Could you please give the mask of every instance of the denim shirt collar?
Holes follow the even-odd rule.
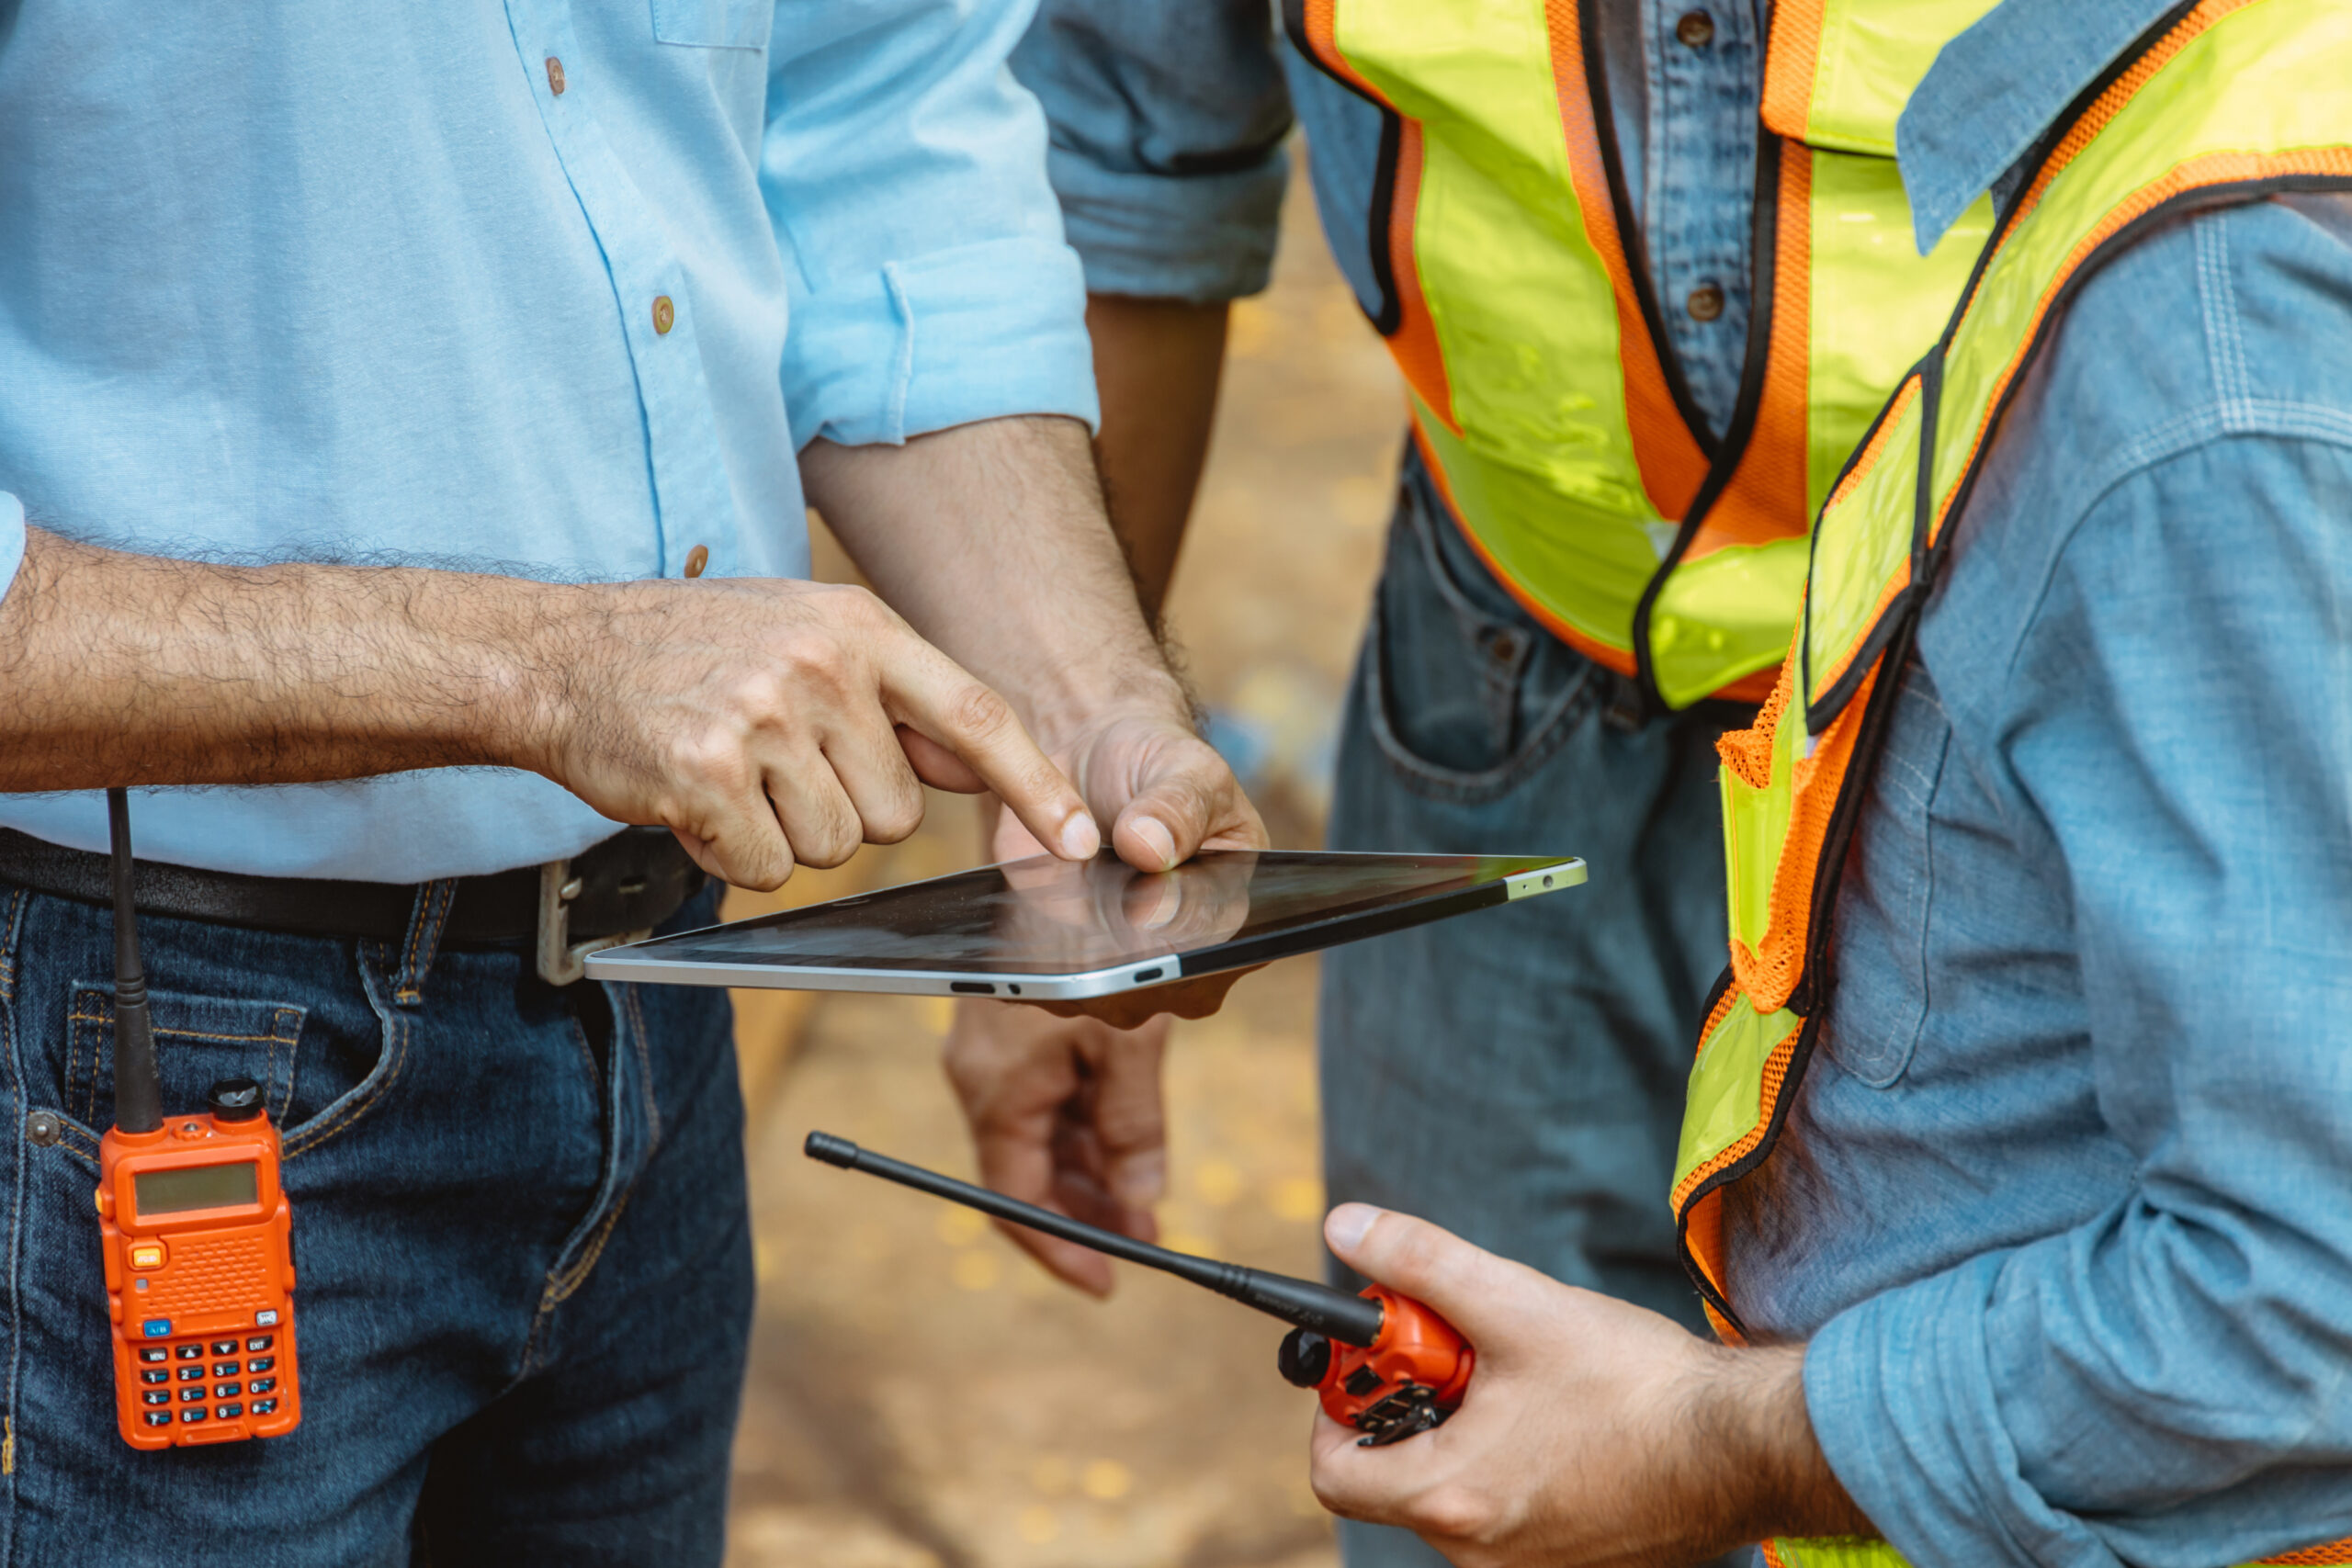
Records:
[[[2158,21],[2188,6],[2174,0],[2006,0],[1944,47],[1902,112],[1895,137],[1899,164],[1912,211],[1918,251],[1925,254],[1966,209],[2024,155],[2080,92]]]

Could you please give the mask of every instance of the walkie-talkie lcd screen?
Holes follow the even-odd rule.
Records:
[[[257,1167],[253,1161],[138,1173],[134,1176],[135,1200],[141,1217],[190,1211],[254,1204],[258,1201]]]

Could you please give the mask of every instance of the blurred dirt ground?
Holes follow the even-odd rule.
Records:
[[[1328,1526],[1303,1480],[1309,1400],[1274,1374],[1275,1323],[1162,1277],[1125,1268],[1112,1301],[1096,1303],[1054,1285],[974,1214],[803,1159],[799,1141],[815,1125],[968,1178],[969,1148],[937,1062],[948,1004],[935,999],[739,993],[761,1299],[736,1466],[729,1568],[1324,1568],[1334,1560]],[[1390,364],[1329,262],[1306,197],[1303,168],[1295,177],[1274,288],[1237,307],[1216,443],[1170,608],[1224,748],[1265,808],[1278,845],[1304,847],[1319,840],[1334,724],[1388,514],[1403,412]],[[1218,1017],[1178,1027],[1169,1060],[1171,1177],[1159,1221],[1170,1244],[1306,1275],[1320,1269],[1310,961],[1289,961],[1243,981]],[[782,902],[945,873],[978,859],[970,803],[934,795],[933,818],[916,838],[832,872],[797,876]]]

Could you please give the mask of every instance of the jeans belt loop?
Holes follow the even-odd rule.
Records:
[[[573,874],[569,858],[541,863],[536,940],[536,966],[538,976],[553,987],[568,987],[584,977],[584,958],[594,952],[642,940],[651,934],[651,928],[619,933],[576,943],[570,942],[570,906],[583,891],[582,878]]]

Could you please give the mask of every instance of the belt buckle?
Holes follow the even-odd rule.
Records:
[[[651,934],[651,928],[575,942],[570,942],[570,906],[583,891],[583,880],[571,873],[571,861],[565,859],[544,863],[540,868],[540,886],[537,919],[536,962],[537,975],[551,986],[567,987],[584,977],[584,958],[596,952],[641,940]]]

